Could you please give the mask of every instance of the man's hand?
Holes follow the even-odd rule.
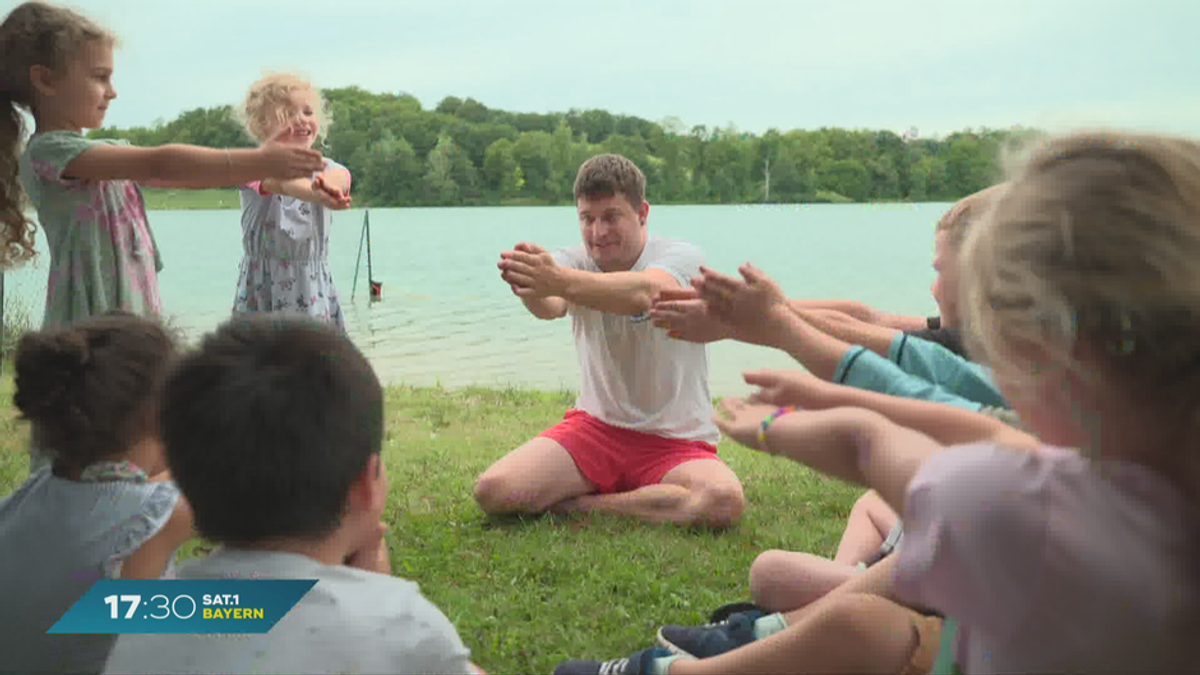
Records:
[[[709,343],[730,337],[733,333],[731,327],[715,318],[708,312],[706,303],[699,296],[699,292],[692,288],[679,288],[675,289],[663,289],[656,298],[649,313],[655,327],[667,330],[669,337],[690,342]]]
[[[501,277],[520,298],[536,298],[556,296],[561,297],[564,291],[565,278],[560,267],[555,262],[551,254],[539,245],[522,242],[517,244],[513,250],[503,252],[497,266],[501,271]]]
[[[791,313],[781,289],[775,281],[748,263],[738,268],[743,279],[736,279],[701,266],[702,276],[693,279],[692,284],[706,304],[709,315],[730,326],[739,340],[766,346],[774,346],[778,336],[778,323],[780,319],[790,317]]]

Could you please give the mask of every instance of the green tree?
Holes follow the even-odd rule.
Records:
[[[423,177],[423,189],[424,201],[438,205],[451,205],[459,202],[461,198],[468,202],[473,202],[479,200],[477,170],[467,157],[448,134],[442,134],[433,150],[428,155],[426,161],[427,169]]]
[[[562,199],[562,195],[556,193],[552,178],[553,140],[551,134],[543,131],[534,131],[521,133],[513,148],[513,154],[521,169],[525,181],[522,191],[523,195],[551,202]]]
[[[522,170],[514,155],[514,143],[506,138],[501,138],[492,143],[487,149],[483,166],[483,172],[487,187],[502,199],[510,199],[516,197],[520,192],[525,182]]]
[[[420,188],[420,179],[422,175],[422,165],[410,143],[402,137],[397,138],[389,131],[385,131],[381,139],[373,143],[366,159],[363,174],[358,180],[361,193],[365,194],[369,204],[398,205],[415,202]]]
[[[827,199],[878,200],[954,200],[997,180],[997,156],[1040,136],[1038,129],[968,129],[940,138],[919,138],[914,128],[901,136],[890,131],[825,128],[813,130],[769,130],[761,136],[727,126],[686,126],[675,116],[656,122],[597,109],[542,113],[495,110],[474,99],[448,96],[428,111],[415,96],[403,92],[371,93],[355,86],[324,90],[332,115],[321,151],[352,169],[359,204],[485,204],[522,197],[552,204],[569,200],[572,180],[580,164],[595,153],[614,152],[627,156],[646,172],[648,193],[657,202],[727,203],[756,202],[765,198],[769,169],[771,201],[803,201]],[[140,147],[183,142],[222,148],[254,145],[227,106],[191,109],[172,119],[141,127],[92,129],[88,137],[124,139]]]
[[[856,201],[863,200],[869,196],[870,186],[870,174],[860,161],[853,159],[839,159],[823,165],[818,169],[817,176],[819,189],[837,194]]]

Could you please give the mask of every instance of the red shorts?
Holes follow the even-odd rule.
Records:
[[[645,486],[659,483],[664,475],[679,464],[696,459],[718,459],[716,446],[703,441],[669,438],[613,426],[581,410],[573,409],[567,411],[562,422],[542,432],[539,436],[554,440],[567,450],[584,477],[597,486],[598,493],[626,492]]]

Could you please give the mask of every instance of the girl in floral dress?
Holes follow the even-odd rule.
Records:
[[[83,130],[102,127],[108,107],[117,96],[113,81],[115,36],[72,10],[39,2],[28,2],[15,7],[0,24],[0,268],[8,268],[30,260],[35,254],[35,223],[25,213],[24,196],[35,209],[48,246],[48,276],[43,329],[63,327],[82,319],[116,310],[150,317],[162,313],[157,275],[164,265],[148,222],[140,186],[191,188],[232,186],[269,177],[307,176],[322,166],[321,154],[309,148],[272,141],[256,149],[223,150],[176,144],[139,148],[121,141],[87,138]],[[23,110],[31,113],[37,128],[21,150]],[[41,430],[33,425],[33,469],[48,461],[38,449]]]
[[[343,166],[325,158],[324,169],[305,177],[289,180],[266,180],[247,183],[241,187],[243,242],[244,251],[233,308],[234,315],[269,311],[303,315],[344,328],[343,316],[330,268],[328,251],[332,211],[350,207],[350,172]],[[325,118],[320,93],[309,82],[288,74],[273,74],[258,81],[250,88],[242,112],[247,130],[258,139],[275,138],[294,147],[310,148],[318,137]]]

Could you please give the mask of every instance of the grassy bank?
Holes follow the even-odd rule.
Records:
[[[831,555],[858,490],[817,476],[795,464],[765,456],[724,441],[720,453],[743,480],[749,505],[739,527],[720,534],[601,515],[582,515],[503,520],[486,519],[470,497],[473,480],[487,465],[558,419],[574,397],[569,393],[516,390],[392,387],[387,392],[385,458],[393,485],[387,515],[394,574],[418,581],[424,593],[450,617],[480,665],[496,674],[549,672],[559,660],[570,657],[617,657],[651,644],[661,623],[698,623],[717,605],[747,597],[747,571],[756,554],[768,548],[784,548]],[[0,381],[0,495],[23,481],[27,470],[27,425],[16,420],[11,404],[11,376]],[[205,547],[195,541],[184,554],[193,555]]]
[[[240,209],[240,199],[236,189],[182,189],[144,188],[143,192],[147,210],[200,210],[223,209]]]

